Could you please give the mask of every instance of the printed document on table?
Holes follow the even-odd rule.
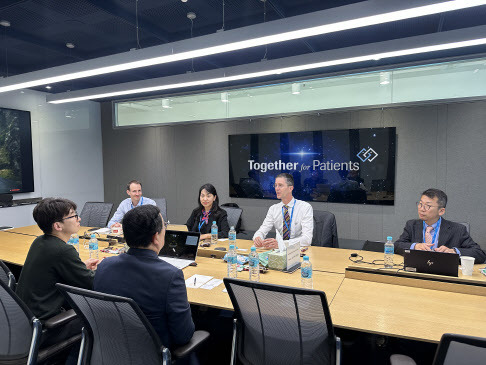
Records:
[[[223,280],[214,278],[213,279],[209,281],[200,287],[202,289],[206,289],[210,290],[218,286],[223,283]]]
[[[214,277],[196,274],[186,280],[185,283],[187,288],[198,288],[202,286],[202,285],[206,283]]]

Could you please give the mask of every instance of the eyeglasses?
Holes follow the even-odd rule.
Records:
[[[430,210],[430,208],[434,207],[443,208],[440,206],[433,206],[426,204],[425,204],[421,202],[416,202],[417,207],[420,209],[424,208],[426,211]]]
[[[79,219],[79,215],[77,214],[67,217],[61,219],[61,220],[65,220],[69,219],[74,218],[77,220]]]

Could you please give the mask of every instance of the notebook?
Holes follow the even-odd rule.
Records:
[[[159,258],[173,265],[180,269],[183,269],[195,261],[200,237],[200,233],[196,232],[166,230],[165,237],[165,244],[159,254]]]
[[[404,270],[407,271],[440,275],[444,275],[458,277],[459,254],[444,253],[432,251],[412,250],[404,250]]]

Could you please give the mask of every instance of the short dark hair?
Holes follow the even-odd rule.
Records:
[[[147,204],[133,208],[125,214],[122,220],[122,224],[123,232],[126,242],[129,247],[147,247],[150,245],[152,237],[157,233],[161,232],[163,228],[163,222],[160,213],[160,209],[155,206]]]
[[[437,198],[438,202],[439,208],[445,208],[447,204],[447,200],[448,200],[447,196],[443,191],[438,189],[431,188],[426,190],[421,194],[426,196],[431,199]]]
[[[283,178],[285,179],[288,186],[294,186],[294,180],[292,175],[288,173],[281,173],[277,175],[275,179],[279,178]]]
[[[219,209],[219,197],[215,188],[212,184],[208,183],[206,183],[200,187],[198,197],[198,205],[200,209],[201,210],[205,209],[204,208],[200,201],[200,197],[202,190],[206,190],[209,193],[215,196],[216,196],[216,198],[212,205],[211,210],[211,211],[215,211]]]
[[[133,184],[139,184],[142,188],[142,183],[140,181],[136,180],[132,180],[128,182],[127,185],[126,191],[127,189],[129,192],[130,188],[130,185]]]
[[[52,234],[52,227],[55,222],[60,222],[67,215],[68,215],[71,209],[75,211],[77,209],[77,205],[72,201],[67,199],[59,198],[45,198],[38,203],[35,207],[33,211],[33,217],[40,229],[46,234]]]

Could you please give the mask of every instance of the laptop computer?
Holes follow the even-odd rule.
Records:
[[[459,254],[444,253],[432,251],[412,250],[404,250],[404,271],[451,276],[458,277]]]
[[[180,269],[183,269],[195,261],[200,237],[200,232],[195,232],[166,230],[165,237],[165,244],[159,254],[159,258],[175,266]]]

